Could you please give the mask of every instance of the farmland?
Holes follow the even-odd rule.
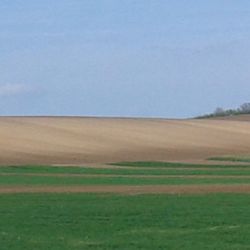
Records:
[[[25,165],[30,164],[39,165],[75,165],[111,163],[112,162],[158,161],[195,162],[202,161],[211,157],[218,157],[226,155],[247,155],[250,151],[250,122],[240,119],[241,115],[236,117],[240,120],[202,120],[188,119],[184,120],[158,119],[95,118],[77,117],[0,117],[0,165]]]
[[[153,162],[142,162],[124,163],[106,164],[106,168],[38,166],[4,166],[0,168],[0,197],[1,201],[0,214],[0,242],[3,250],[16,249],[168,249],[247,249],[250,243],[247,236],[250,231],[249,203],[250,181],[250,165],[211,165]]]
[[[250,228],[250,218],[249,214],[250,204],[249,195],[237,194],[184,195],[180,196],[172,195],[143,195],[129,196],[90,194],[18,194],[10,195],[2,194],[0,197],[1,201],[0,212],[1,217],[0,224],[1,231],[0,236],[1,249],[6,250],[13,249],[36,249],[40,250],[49,249],[121,249],[248,249],[250,244],[249,238]]]
[[[0,240],[1,250],[58,249],[66,250],[89,249],[249,249],[250,218],[249,213],[250,205],[250,171],[249,156],[250,146],[249,125],[248,121],[208,120],[164,120],[142,119],[46,118],[0,118],[1,147],[0,156]]]
[[[250,1],[238,1],[108,0],[98,1],[76,0],[25,0],[2,0],[0,4],[1,23],[0,30],[0,250],[250,250],[250,101],[249,96],[250,40]]]
[[[113,166],[109,168],[109,164],[104,168],[76,167],[30,166],[17,166],[0,167],[0,190],[1,192],[1,187],[24,186],[46,186],[47,188],[50,186],[83,186],[83,190],[86,185],[90,186],[93,185],[105,186],[118,185],[172,185],[197,184],[201,185],[206,184],[250,184],[250,166],[246,165],[232,165],[228,166],[222,165],[204,165],[167,163],[163,163],[143,162],[136,163],[127,163],[127,167],[125,163],[117,163],[117,168]]]

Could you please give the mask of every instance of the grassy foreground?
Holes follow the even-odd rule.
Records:
[[[75,250],[150,249],[184,249],[190,250],[211,249],[234,250],[250,249],[250,195],[244,194],[165,195],[141,195],[89,194],[66,193],[62,194],[43,193],[37,194],[15,194],[0,194],[0,250]],[[25,186],[33,187],[42,186],[93,185],[114,185],[114,189],[120,185],[147,185],[218,184],[238,185],[250,183],[250,166],[226,166],[203,165],[195,166],[190,164],[142,162],[138,163],[130,163],[130,167],[126,167],[128,163],[120,163],[120,166],[108,168],[31,166],[12,166],[0,167],[0,188],[5,186],[17,188]]]
[[[1,250],[44,250],[117,249],[198,249],[250,249],[250,195],[227,195],[223,194],[200,196],[149,195],[131,196],[72,194],[20,194],[18,195],[0,195],[1,204],[0,209],[0,242]]]

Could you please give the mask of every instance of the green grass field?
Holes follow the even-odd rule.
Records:
[[[24,186],[31,185],[41,186],[52,185],[132,185],[154,185],[207,184],[250,184],[250,167],[248,166],[241,167],[236,165],[219,168],[215,166],[199,165],[199,168],[193,168],[193,165],[187,164],[185,168],[180,168],[178,164],[165,163],[168,167],[159,168],[162,164],[150,162],[141,162],[137,164],[135,163],[130,163],[134,168],[122,168],[120,167],[107,169],[101,168],[77,167],[61,167],[39,166],[14,166],[0,167],[0,185],[26,185]],[[143,166],[152,166],[149,168]],[[74,174],[78,176],[69,175]]]
[[[183,195],[157,194],[151,195],[85,194],[70,193],[58,194],[49,193],[17,194],[12,193],[8,194],[0,194],[0,250],[44,250],[121,249],[213,249],[250,249],[250,196],[246,194],[223,194]],[[231,185],[250,184],[250,166],[233,165],[200,165],[169,163],[141,162],[137,163],[118,163],[117,169],[113,164],[111,169],[83,167],[18,166],[10,166],[0,167],[0,189],[2,187],[43,186],[106,185],[111,185],[115,187],[121,185],[175,185],[190,184],[203,185],[226,184]]]
[[[64,177],[42,176],[27,176],[20,175],[16,176],[0,176],[0,186],[13,185],[38,186],[52,186],[85,185],[168,185],[191,184],[250,184],[250,178],[226,178],[222,176],[221,178],[188,178],[182,177],[160,178],[153,178],[147,177],[143,178],[125,177]]]
[[[0,209],[0,240],[1,250],[34,249],[39,250],[118,249],[198,249],[250,249],[250,244],[250,195],[225,195],[221,194],[200,196],[150,195],[126,196],[106,195],[70,194],[20,194],[18,195],[0,195],[1,204]]]
[[[37,166],[31,166],[9,167],[0,167],[0,174],[9,173],[22,174],[33,173],[40,174],[38,173],[45,174],[87,174],[108,175],[112,174],[121,175],[178,175],[225,175],[250,175],[250,166],[234,166],[230,166],[222,168],[208,167],[203,165],[203,168],[195,169],[190,165],[190,168],[186,167],[187,168],[174,168],[174,165],[171,169],[167,168],[161,168],[155,167],[155,169],[151,168],[147,169],[148,168],[141,169],[140,167],[131,169],[129,168],[112,168],[108,169],[102,168],[77,167],[59,167]]]

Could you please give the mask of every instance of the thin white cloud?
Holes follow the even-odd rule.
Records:
[[[11,96],[20,95],[31,91],[31,89],[30,85],[20,84],[12,84],[8,83],[10,84],[0,84],[0,96]]]

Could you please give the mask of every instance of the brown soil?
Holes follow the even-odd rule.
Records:
[[[0,193],[4,194],[5,193],[105,193],[126,194],[130,195],[139,194],[198,194],[221,193],[250,193],[250,185],[242,185],[172,185],[134,186],[125,186],[121,185],[117,186],[71,186],[48,186],[44,187],[38,186],[33,187],[25,186],[10,186],[0,187]]]
[[[109,174],[56,174],[36,173],[0,173],[0,176],[34,176],[55,177],[60,177],[65,178],[69,177],[86,178],[122,178],[120,177],[127,178],[158,178],[162,179],[173,178],[196,179],[207,179],[205,178],[212,179],[250,179],[250,175],[129,175]]]
[[[125,161],[194,161],[206,159],[213,156],[249,154],[250,150],[250,123],[242,121],[214,120],[175,120],[153,119],[133,119],[62,117],[0,117],[0,164],[74,164],[103,163]]]

